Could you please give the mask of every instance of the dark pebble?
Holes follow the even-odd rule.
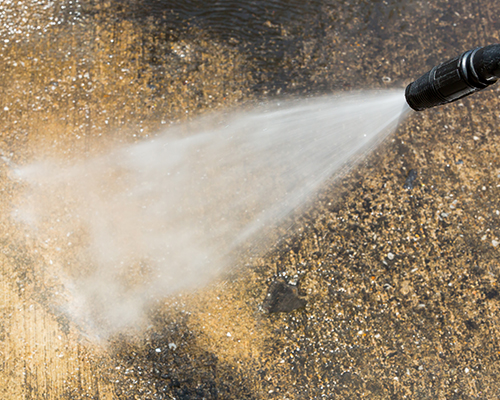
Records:
[[[412,168],[409,172],[404,185],[403,187],[404,189],[408,189],[410,190],[414,188],[414,182],[417,176],[417,170],[413,169]]]
[[[296,286],[290,285],[282,281],[274,281],[270,285],[265,299],[263,303],[263,307],[268,313],[286,312],[290,312],[303,307],[307,304],[306,300],[298,296],[298,291]]]

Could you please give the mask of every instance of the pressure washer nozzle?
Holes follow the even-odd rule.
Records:
[[[500,77],[500,44],[495,44],[467,51],[462,54],[435,67],[415,81],[407,86],[405,94],[408,105],[413,109],[418,111],[444,104],[450,103],[489,86],[496,82]]]

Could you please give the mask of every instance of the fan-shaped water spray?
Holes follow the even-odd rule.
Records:
[[[407,109],[402,91],[390,92],[366,92],[262,106],[258,109],[226,116],[207,117],[192,124],[174,127],[151,140],[121,148],[101,157],[63,166],[54,161],[32,164],[16,170],[16,176],[27,183],[23,205],[12,211],[17,219],[29,225],[44,245],[45,257],[58,265],[69,297],[57,304],[76,321],[88,327],[99,326],[96,333],[105,335],[139,322],[149,302],[180,290],[200,287],[235,264],[235,256],[241,248],[257,248],[271,228],[283,224],[287,215],[301,206],[329,179],[347,168],[388,135]]]

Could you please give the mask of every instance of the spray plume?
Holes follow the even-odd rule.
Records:
[[[58,305],[72,320],[94,335],[104,337],[140,323],[150,303],[181,290],[193,290],[211,281],[235,265],[238,252],[243,248],[257,248],[270,229],[282,223],[289,213],[303,205],[322,184],[384,139],[396,126],[406,108],[403,92],[365,92],[285,103],[222,117],[208,117],[189,125],[173,127],[154,139],[118,149],[104,156],[65,166],[55,161],[40,162],[17,169],[15,174],[26,186],[24,200],[13,211],[15,218],[29,227],[44,249],[44,257],[57,266],[67,294],[65,302]]]

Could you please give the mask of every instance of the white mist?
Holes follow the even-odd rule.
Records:
[[[249,248],[261,241],[268,229],[281,223],[289,213],[305,203],[322,184],[375,146],[393,130],[407,109],[402,91],[360,92],[359,93],[268,105],[255,110],[223,117],[219,115],[169,129],[157,138],[116,150],[108,155],[64,167],[54,161],[27,165],[16,172],[27,185],[24,202],[14,210],[16,218],[29,226],[48,255],[56,261],[68,295],[65,304],[58,304],[75,322],[95,335],[106,336],[140,323],[150,302],[180,290],[199,288],[235,264],[235,255],[242,246]]]

